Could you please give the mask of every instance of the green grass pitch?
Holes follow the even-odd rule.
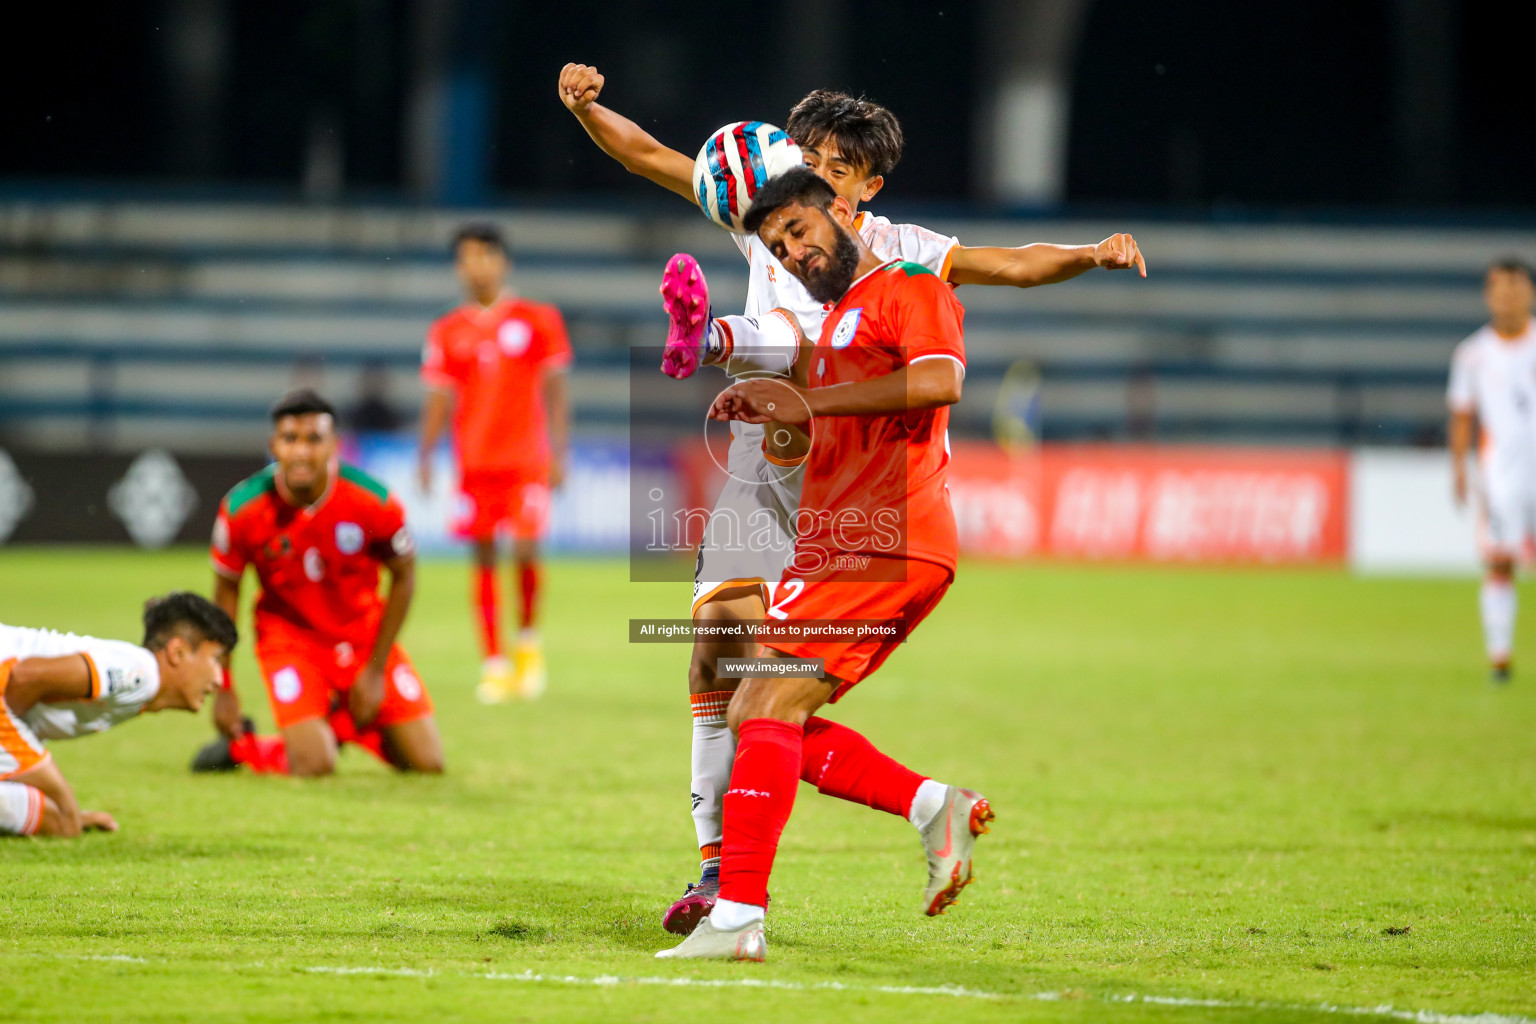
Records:
[[[965,566],[949,596],[909,645],[833,712],[916,769],[987,792],[1000,818],[978,847],[977,883],[948,915],[930,921],[918,911],[923,855],[907,823],[802,790],[774,872],[768,964],[677,965],[651,959],[670,940],[658,918],[696,868],[688,809],[686,647],[626,644],[628,617],[686,614],[686,587],[628,584],[623,563],[567,561],[550,566],[546,631],[551,687],[542,703],[484,709],[472,700],[477,662],[462,564],[427,563],[404,641],[436,698],[451,773],[440,779],[395,777],[353,750],[329,781],[189,776],[185,764],[209,725],[171,712],[53,748],[85,806],[113,811],[123,831],[69,842],[0,841],[0,1019],[68,1021],[271,1021],[820,1020],[1323,1021],[1344,1007],[1536,1016],[1536,675],[1495,692],[1482,676],[1473,583],[1360,579],[1336,572]],[[0,557],[0,621],[134,638],[138,602],[151,592],[210,583],[202,554],[13,549]],[[271,722],[247,644],[236,675],[249,709]]]

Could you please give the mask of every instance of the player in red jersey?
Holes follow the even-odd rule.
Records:
[[[763,960],[766,954],[763,920],[769,873],[801,779],[824,793],[907,817],[919,830],[930,868],[923,909],[930,915],[944,912],[971,879],[971,851],[993,813],[981,794],[935,782],[890,759],[855,731],[813,714],[879,668],[903,637],[935,607],[953,580],[957,551],[956,529],[946,487],[948,406],[960,399],[964,370],[963,311],[949,286],[925,267],[899,260],[883,261],[852,230],[852,206],[811,170],[797,168],[770,181],[758,194],[745,222],[818,301],[836,303],[810,356],[808,388],[780,379],[741,380],[720,394],[710,413],[717,419],[804,424],[811,434],[794,557],[779,585],[777,608],[788,613],[784,637],[831,619],[896,624],[897,632],[835,642],[768,638],[762,654],[773,659],[823,659],[823,673],[798,665],[742,682],[727,712],[739,744],[725,800],[720,899],[686,941],[658,957]]]
[[[430,326],[424,350],[422,376],[428,391],[422,414],[420,473],[423,490],[432,489],[432,453],[452,412],[452,435],[460,472],[461,508],[455,531],[474,542],[477,571],[475,596],[480,618],[483,658],[479,698],[490,704],[515,696],[534,699],[544,691],[545,670],[536,627],[540,571],[537,546],[546,528],[551,489],[561,483],[569,430],[566,372],[573,358],[563,319],[555,307],[518,298],[504,287],[510,266],[505,240],[493,225],[462,227],[455,239],[456,270],[469,300]],[[498,530],[504,526],[512,533],[518,586],[520,635],[512,663],[502,653],[496,574]]]
[[[381,482],[338,460],[334,407],[309,388],[285,395],[273,408],[272,465],[232,488],[221,505],[210,550],[215,572],[214,602],[233,618],[237,612],[243,571],[253,566],[262,588],[255,607],[256,652],[281,738],[256,738],[242,722],[238,698],[228,682],[215,698],[214,717],[223,738],[200,753],[194,769],[230,768],[244,763],[256,770],[311,776],[334,772],[339,743],[356,743],[399,770],[441,772],[444,761],[429,696],[405,652],[395,642],[411,603],[415,582],[414,545],[401,507]],[[386,600],[377,592],[381,565],[392,577]]]

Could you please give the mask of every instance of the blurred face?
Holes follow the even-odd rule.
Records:
[[[854,280],[861,252],[846,224],[851,217],[851,207],[840,197],[834,201],[830,212],[793,202],[768,216],[759,228],[758,235],[784,267],[805,285],[808,292],[819,302],[830,303],[839,300]]]
[[[222,676],[221,660],[227,652],[223,645],[215,641],[203,639],[194,643],[179,633],[172,637],[156,655],[160,670],[161,691],[156,701],[161,707],[197,711],[218,683]]]
[[[1516,270],[1491,269],[1485,279],[1484,297],[1494,325],[1503,333],[1512,335],[1522,333],[1536,299],[1536,287],[1524,272]]]
[[[276,423],[269,447],[277,463],[284,485],[298,496],[308,496],[323,490],[327,480],[328,468],[337,451],[337,439],[332,417],[324,412],[281,417]]]
[[[456,273],[468,293],[483,303],[492,299],[500,292],[510,266],[507,256],[499,246],[472,239],[465,239],[458,244],[456,251]]]
[[[819,141],[813,146],[802,146],[802,152],[806,166],[829,183],[839,196],[846,200],[851,210],[856,212],[861,202],[868,203],[883,186],[883,176],[871,175],[869,167],[854,163],[843,156],[834,139],[829,137]]]

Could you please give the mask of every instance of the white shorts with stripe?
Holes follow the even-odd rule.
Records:
[[[771,603],[773,591],[795,551],[794,517],[799,507],[804,459],[786,463],[764,452],[764,425],[735,422],[726,468],[728,475],[716,501],[698,551],[692,606],[693,614],[721,589],[753,583],[762,586],[765,605]]]

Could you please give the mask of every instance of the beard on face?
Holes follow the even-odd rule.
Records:
[[[835,303],[845,294],[855,277],[860,255],[858,246],[851,232],[847,231],[823,210],[823,215],[835,233],[837,239],[834,251],[826,256],[826,265],[816,270],[807,269],[801,279],[808,292],[816,301],[824,303]]]

